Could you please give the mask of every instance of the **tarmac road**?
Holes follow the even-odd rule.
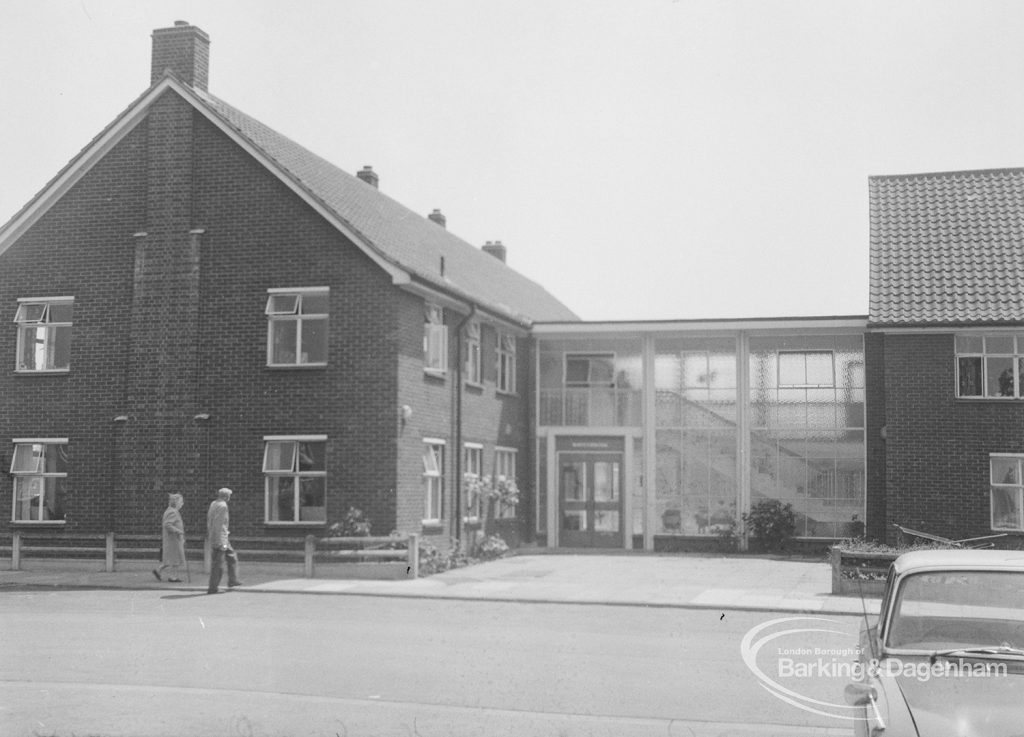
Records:
[[[27,590],[0,593],[0,734],[52,737],[126,735],[155,736],[386,735],[456,737],[463,735],[660,735],[848,735],[841,723],[794,708],[767,694],[743,663],[737,647],[746,631],[778,614],[614,606],[259,594],[238,590],[215,596],[180,591],[138,590]],[[816,683],[818,697],[835,700],[844,683]],[[857,618],[835,617],[845,630],[856,634]]]

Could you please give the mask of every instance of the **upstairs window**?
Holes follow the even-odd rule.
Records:
[[[424,335],[423,341],[424,347],[424,370],[429,373],[442,374],[447,373],[448,361],[448,330],[444,322],[444,309],[436,305],[427,304],[425,310]]]
[[[565,354],[565,386],[570,387],[615,387],[614,354]]]
[[[1024,334],[1005,334],[1001,335],[959,335],[955,337],[955,347],[957,367],[957,396],[961,398],[1024,398],[1022,379],[1024,372]]]
[[[270,291],[265,310],[268,320],[267,362],[269,366],[324,366],[327,362],[329,297],[328,288]]]
[[[994,531],[1024,531],[1024,456],[1014,455],[991,454],[990,460],[991,527]]]
[[[466,327],[465,344],[466,351],[465,380],[469,384],[483,385],[481,341],[481,326],[479,322],[470,322]]]
[[[778,387],[783,388],[835,388],[834,356],[832,351],[780,351],[778,355]]]
[[[21,299],[14,321],[18,326],[16,370],[23,372],[68,371],[70,366],[70,349],[72,322],[73,297]]]
[[[516,337],[508,334],[500,334],[498,338],[497,349],[497,391],[514,395],[516,391]]]
[[[263,465],[265,480],[265,521],[278,523],[326,523],[326,466],[325,462],[326,436],[286,437],[265,438],[265,449]]]
[[[42,522],[63,521],[68,459],[67,452],[67,439],[25,439],[14,441],[14,451],[10,471],[13,477],[13,522]]]

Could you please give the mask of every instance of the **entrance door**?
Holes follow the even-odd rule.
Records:
[[[621,453],[559,453],[559,478],[560,522],[559,545],[565,547],[598,547],[623,548],[623,502],[622,487],[623,465]]]

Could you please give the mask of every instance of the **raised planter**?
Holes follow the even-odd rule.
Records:
[[[830,552],[832,571],[832,595],[881,596],[884,589],[888,570],[894,560],[898,557],[900,553],[872,552],[856,552],[834,547]]]

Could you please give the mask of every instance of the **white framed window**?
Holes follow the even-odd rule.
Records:
[[[614,354],[565,354],[565,386],[586,388],[593,387],[615,387]]]
[[[65,520],[64,505],[68,462],[67,445],[69,441],[65,438],[53,439],[15,439],[10,473],[13,477],[13,503],[12,520],[16,522],[61,522]]]
[[[268,321],[267,366],[323,366],[327,364],[329,305],[329,287],[293,289],[269,289],[265,311]]]
[[[307,436],[266,436],[263,464],[265,483],[265,521],[269,523],[326,523],[326,435]]]
[[[446,441],[426,437],[423,441],[423,484],[425,505],[423,522],[438,523],[443,519],[443,500],[445,469],[445,449]]]
[[[439,306],[428,303],[425,307],[424,338],[424,370],[429,373],[442,374],[447,373],[448,363],[448,329],[444,322],[444,310]]]
[[[477,484],[481,479],[483,471],[483,445],[478,443],[466,442],[463,447],[463,477],[465,481],[465,521],[478,521],[481,511],[481,500]]]
[[[16,371],[24,372],[68,371],[70,367],[70,349],[72,325],[73,297],[20,298],[14,322],[17,326],[17,348]]]
[[[510,394],[515,394],[517,390],[516,381],[517,357],[517,347],[515,335],[502,333],[498,335],[497,348],[497,391]]]
[[[999,531],[1024,531],[1024,455],[1008,454],[990,454],[991,529]]]
[[[494,476],[496,480],[516,481],[517,449],[498,447],[495,451],[495,471]],[[495,516],[499,518],[514,518],[516,514],[516,506],[505,504],[499,501],[497,505]]]
[[[811,351],[778,351],[778,387],[783,388],[835,388],[834,353],[830,350],[813,350]]]
[[[465,381],[470,384],[483,385],[481,338],[481,324],[474,321],[467,324],[465,330],[465,347],[466,351],[465,374]]]
[[[1024,386],[1021,381],[1024,376],[1024,334],[1008,334],[987,335],[967,334],[955,336],[955,345],[957,376],[957,398],[978,398],[1011,399],[1024,397]]]

